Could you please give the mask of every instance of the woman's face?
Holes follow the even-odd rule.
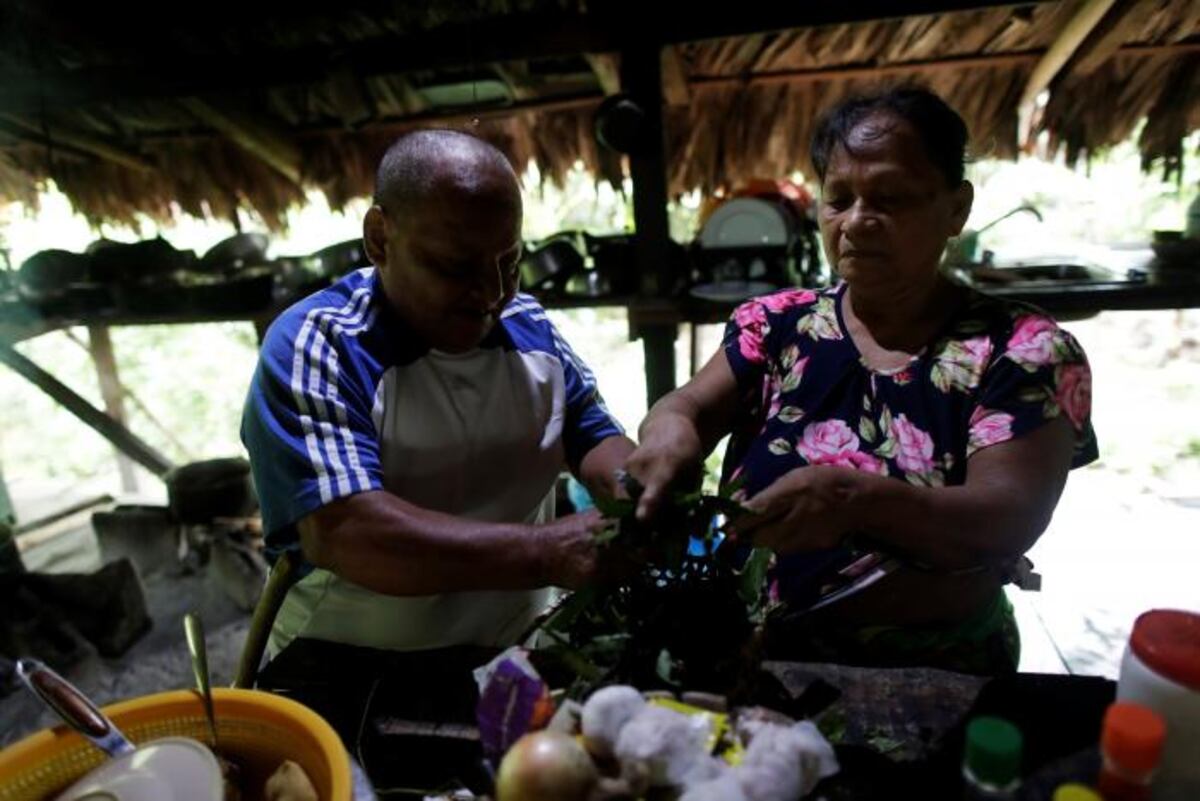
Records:
[[[927,284],[934,279],[947,239],[961,232],[970,211],[973,190],[968,181],[952,188],[928,157],[917,133],[907,121],[883,111],[867,117],[850,131],[848,146],[838,143],[831,154],[822,187],[819,220],[826,255],[840,277],[859,289],[901,289],[917,284]]]

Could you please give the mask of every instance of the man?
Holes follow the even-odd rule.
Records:
[[[364,218],[365,250],[372,264],[286,310],[267,332],[246,407],[242,428],[262,506],[267,542],[272,551],[298,548],[309,571],[289,592],[275,623],[260,685],[284,689],[379,675],[379,654],[512,644],[546,605],[550,586],[575,588],[599,579],[607,568],[592,539],[603,523],[595,510],[554,520],[554,484],[565,465],[595,494],[611,497],[617,490],[614,474],[634,447],[599,399],[593,376],[560,336],[534,299],[517,293],[522,206],[517,177],[502,153],[475,137],[444,129],[407,134],[392,145],[379,166],[374,204]],[[305,697],[344,731],[358,725],[343,699],[326,707]]]

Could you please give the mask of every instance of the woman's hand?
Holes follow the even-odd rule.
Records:
[[[639,429],[640,446],[629,456],[624,468],[643,488],[636,511],[637,519],[645,521],[652,517],[673,487],[689,480],[699,480],[704,458],[730,429],[738,399],[737,382],[723,350],[719,350],[686,385],[662,397],[649,412]]]
[[[853,517],[852,501],[864,477],[862,473],[848,468],[833,466],[806,466],[789,471],[745,503],[747,513],[725,528],[727,533],[740,539],[751,539],[756,546],[768,547],[779,553],[822,550],[837,547],[856,526]]]
[[[701,439],[692,421],[683,415],[674,413],[663,413],[655,416],[644,425],[641,432],[641,443],[626,460],[625,469],[643,488],[638,500],[636,515],[639,520],[651,518],[673,486],[685,478],[694,477],[701,467],[704,455]]]

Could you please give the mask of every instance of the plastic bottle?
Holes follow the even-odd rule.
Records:
[[[1151,610],[1141,615],[1136,621],[1122,661],[1116,700],[1138,703],[1157,712],[1166,724],[1166,740],[1152,795],[1154,801],[1197,801],[1200,797],[1200,614],[1175,610]]]
[[[1130,702],[1118,702],[1110,705],[1104,717],[1101,739],[1102,766],[1096,786],[1105,801],[1150,801],[1152,781],[1161,759],[1166,730],[1162,717],[1149,708]]]
[[[964,800],[969,801],[1007,801],[1015,798],[1020,785],[1020,767],[1023,745],[1023,739],[1020,731],[1008,721],[993,717],[976,717],[967,726],[963,769],[964,785]]]

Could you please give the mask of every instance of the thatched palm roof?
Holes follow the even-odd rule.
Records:
[[[321,189],[334,207],[371,191],[373,165],[390,140],[405,129],[441,121],[471,127],[501,144],[519,166],[534,160],[553,181],[580,160],[607,178],[619,176],[620,160],[595,144],[592,117],[603,96],[617,89],[618,62],[612,51],[644,21],[630,16],[631,2],[603,12],[581,0],[483,0],[470,4],[376,2],[364,9],[224,18],[219,11],[175,22],[149,36],[126,30],[107,4],[81,18],[46,0],[16,2],[0,51],[0,200],[35,201],[37,185],[51,178],[92,221],[131,222],[139,212],[163,220],[180,214],[229,216],[237,206],[254,209],[271,226],[281,225],[288,207],[304,202],[306,188]],[[919,81],[942,93],[968,119],[978,156],[1014,157],[1018,152],[1021,100],[1039,76],[1048,81],[1049,99],[1032,120],[1051,153],[1064,148],[1070,160],[1125,139],[1148,117],[1138,143],[1146,163],[1177,167],[1185,135],[1200,125],[1200,0],[1062,0],[880,20],[817,25],[712,38],[720,24],[658,25],[664,56],[670,186],[676,192],[807,169],[806,144],[818,111],[839,98],[886,81]],[[973,5],[930,1],[889,5],[920,9]],[[1051,63],[1073,34],[1076,40],[1057,69]]]

